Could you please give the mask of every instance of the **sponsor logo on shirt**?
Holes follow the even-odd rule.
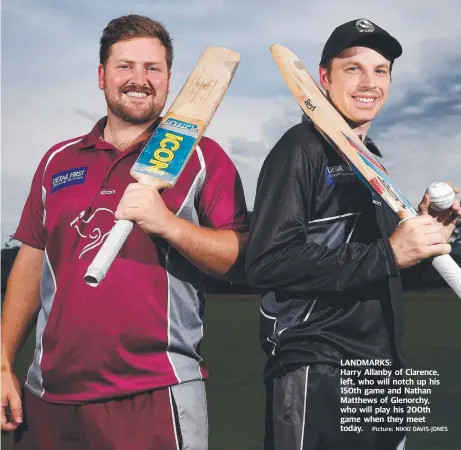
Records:
[[[75,168],[65,171],[60,172],[53,175],[52,180],[52,185],[51,194],[63,188],[84,183],[87,173],[88,167],[81,167],[79,168]]]
[[[378,206],[382,206],[382,205],[381,201],[377,200],[376,199],[377,195],[372,190],[372,195],[373,199],[372,200],[374,204]]]
[[[343,165],[337,165],[331,166],[326,167],[325,172],[326,180],[328,184],[333,185],[338,183],[342,183],[357,182],[358,180],[353,171],[349,166]]]

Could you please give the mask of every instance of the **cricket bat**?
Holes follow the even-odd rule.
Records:
[[[345,120],[329,101],[317,85],[297,56],[288,49],[278,44],[273,44],[270,49],[273,57],[281,73],[282,77],[306,114],[312,121],[316,127],[339,154],[351,167],[360,180],[370,189],[378,194],[391,208],[401,221],[419,215],[388,175],[386,171],[353,131]],[[433,258],[432,264],[457,295],[461,298],[461,269],[448,254]]]
[[[213,117],[229,86],[240,61],[240,55],[233,50],[217,47],[208,47],[201,56],[185,84],[149,140],[130,171],[130,173],[137,182],[160,189],[169,189],[174,186],[208,125]],[[86,272],[84,280],[88,285],[95,287],[101,282],[133,228],[134,223],[128,220],[118,220]]]

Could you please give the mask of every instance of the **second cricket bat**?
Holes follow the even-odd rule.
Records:
[[[296,98],[300,106],[316,127],[339,154],[351,167],[360,180],[369,188],[376,192],[390,207],[399,218],[403,220],[417,215],[416,211],[396,186],[385,170],[350,127],[346,121],[328,100],[295,54],[288,49],[278,44],[273,44],[271,48],[271,52],[284,80]],[[433,258],[432,264],[458,296],[461,297],[461,269],[449,255],[444,255]]]
[[[163,118],[133,166],[130,173],[139,183],[161,189],[168,189],[174,186],[185,166],[222,100],[231,82],[240,60],[240,55],[233,50],[217,47],[208,47],[204,52],[180,92]],[[133,222],[126,220],[118,220],[113,228],[88,269],[84,278],[85,282],[91,286],[96,286],[101,282],[133,227]]]

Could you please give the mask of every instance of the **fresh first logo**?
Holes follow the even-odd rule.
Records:
[[[53,193],[63,188],[75,185],[84,183],[87,173],[88,167],[82,167],[78,168],[75,168],[65,171],[60,172],[53,175],[52,180],[52,187],[51,192]]]

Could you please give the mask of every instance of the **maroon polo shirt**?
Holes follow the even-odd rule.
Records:
[[[114,212],[128,184],[134,182],[129,172],[145,142],[121,153],[100,138],[106,119],[100,120],[89,134],[57,144],[46,153],[37,169],[15,238],[28,245],[45,251],[41,284],[41,308],[38,318],[35,355],[27,376],[26,387],[46,400],[61,403],[82,403],[127,395],[184,382],[206,378],[207,373],[199,353],[199,344],[203,335],[204,298],[200,271],[164,240],[147,235],[136,225],[115,260],[103,282],[96,288],[88,286],[83,280],[85,272],[114,224]],[[247,212],[241,182],[235,166],[217,143],[204,136],[196,148],[174,188],[164,191],[161,196],[168,208],[180,217],[205,227],[242,232],[248,229]]]

